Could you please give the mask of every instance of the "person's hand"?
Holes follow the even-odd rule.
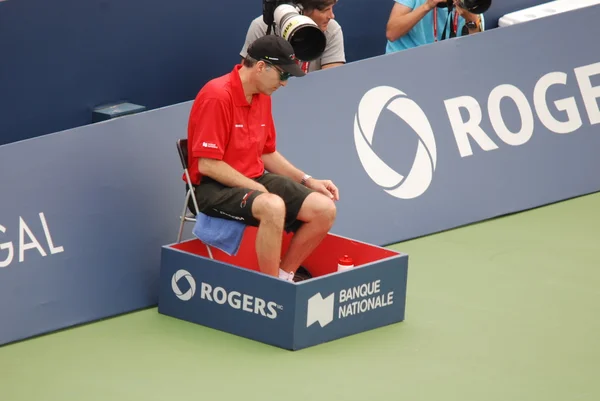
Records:
[[[253,189],[257,191],[259,191],[265,193],[269,193],[269,192],[265,186],[257,182],[256,182]]]
[[[331,199],[336,201],[339,200],[339,193],[338,188],[334,185],[332,181],[328,180],[320,180],[312,178],[307,180],[306,185],[309,188],[315,191],[323,194]]]
[[[426,4],[430,12],[433,8],[435,8],[440,3],[445,3],[448,1],[446,0],[427,0]]]
[[[478,22],[479,18],[479,16],[480,15],[471,13],[464,9],[459,6],[459,4],[458,0],[454,0],[454,4],[456,8],[457,13],[464,19],[468,22]]]

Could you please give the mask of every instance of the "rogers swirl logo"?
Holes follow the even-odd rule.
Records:
[[[196,283],[194,279],[188,271],[180,269],[173,275],[171,281],[172,289],[175,294],[180,300],[184,301],[188,301],[192,298],[196,291]],[[181,290],[178,284],[179,280],[183,278],[186,279],[189,287],[184,294]]]
[[[354,136],[357,152],[364,169],[372,180],[389,194],[399,199],[413,199],[423,194],[428,188],[432,180],[436,165],[437,156],[435,140],[431,126],[422,109],[404,93],[395,88],[387,86],[379,86],[368,91],[361,99],[354,121]],[[372,147],[374,132],[381,113],[385,109],[391,111],[408,124],[419,137],[418,146],[413,164],[408,174],[404,176],[389,167],[375,152]]]

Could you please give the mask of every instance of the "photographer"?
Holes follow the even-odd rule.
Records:
[[[386,28],[386,36],[387,40],[386,53],[391,53],[432,43],[450,38],[469,35],[484,31],[485,27],[483,13],[491,6],[491,0],[395,0]]]
[[[324,34],[326,39],[326,45],[323,54],[318,58],[309,62],[302,62],[302,68],[306,73],[323,69],[331,68],[345,64],[346,60],[345,58],[344,43],[342,28],[334,19],[333,8],[338,0],[293,0],[293,3],[302,6],[302,15],[311,18]],[[251,22],[250,26],[247,32],[245,43],[240,53],[243,60],[246,56],[248,46],[257,39],[267,34],[268,27],[264,21],[263,16],[259,16]],[[279,27],[276,26],[271,34],[280,36]]]

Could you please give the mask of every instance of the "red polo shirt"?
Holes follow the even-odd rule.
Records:
[[[191,180],[196,186],[202,177],[198,170],[198,161],[200,157],[222,160],[241,173],[250,178],[256,178],[264,172],[264,164],[261,158],[262,154],[275,152],[276,146],[275,130],[271,110],[271,96],[260,94],[254,94],[251,105],[246,100],[239,75],[240,65],[236,65],[231,73],[211,80],[200,90],[192,106],[188,126],[188,161]]]

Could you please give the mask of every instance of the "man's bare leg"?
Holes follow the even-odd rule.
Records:
[[[304,222],[294,235],[290,243],[288,250],[281,263],[281,269],[287,272],[295,272],[301,264],[321,242],[330,230],[335,220],[336,214],[336,206],[332,200],[321,194],[316,192],[310,194],[305,200],[301,208],[297,218]]]
[[[252,213],[260,222],[258,227],[255,245],[260,270],[264,273],[272,276],[279,277],[280,258],[281,254],[282,238],[285,220],[286,207],[283,199],[276,195],[268,193],[264,193],[256,197],[252,204]]]

